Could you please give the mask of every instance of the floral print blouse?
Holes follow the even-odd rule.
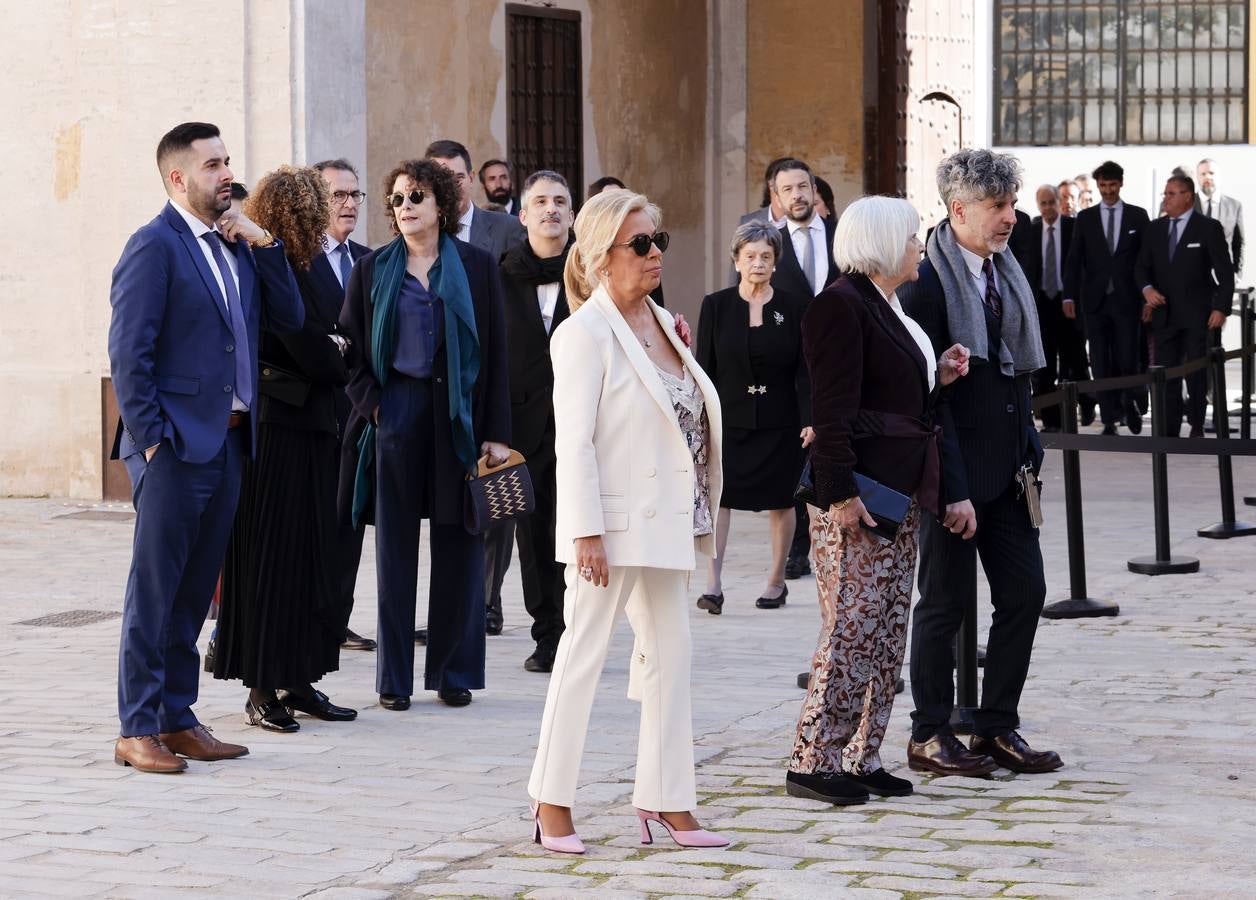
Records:
[[[656,370],[673,404],[680,428],[685,438],[694,462],[694,518],[693,533],[695,537],[711,534],[713,530],[707,458],[708,421],[702,392],[689,369],[685,367],[681,378],[672,375],[656,365]]]

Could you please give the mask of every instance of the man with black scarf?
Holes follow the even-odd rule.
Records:
[[[532,634],[537,649],[523,664],[526,671],[550,673],[559,639],[563,630],[564,566],[555,561],[555,428],[552,398],[554,379],[548,344],[554,329],[569,315],[563,283],[563,270],[571,240],[570,230],[573,218],[570,190],[562,174],[543,169],[526,178],[521,195],[520,218],[527,230],[527,240],[504,253],[500,267],[506,312],[512,421],[512,447],[524,455],[533,484],[536,504],[534,513],[512,525],[499,526],[486,536],[487,541],[510,543],[517,529],[519,558],[525,605],[533,619]]]

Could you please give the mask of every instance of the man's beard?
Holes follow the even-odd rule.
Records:
[[[230,208],[231,200],[229,192],[224,198],[220,199],[217,194],[217,187],[207,192],[202,192],[189,186],[188,197],[189,206],[194,210],[202,215],[216,219]]]
[[[810,221],[814,213],[814,203],[808,203],[803,212],[797,215],[795,211],[796,207],[792,205],[786,208],[786,217],[793,221],[801,223],[805,223]]]
[[[486,192],[486,196],[493,202],[505,205],[511,200],[511,193],[509,188],[502,187]]]

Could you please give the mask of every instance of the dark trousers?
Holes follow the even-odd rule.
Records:
[[[526,461],[532,481],[536,505],[533,514],[518,520],[515,531],[518,539],[519,559],[525,606],[533,621],[531,636],[538,645],[556,647],[564,629],[563,600],[565,589],[565,565],[557,562],[555,543],[556,490],[554,438],[552,424],[545,441]]]
[[[222,449],[206,464],[181,461],[165,440],[149,463],[141,452],[124,460],[130,476],[136,517],[132,560],[125,592],[119,656],[118,705],[122,737],[186,730],[198,724],[192,708],[198,697],[200,658],[195,645],[213,596],[239,496],[241,461],[244,450],[243,428],[228,431]]]
[[[511,564],[513,547],[515,536],[515,521],[509,520],[484,532],[485,558],[484,588],[486,609],[501,611],[501,590],[505,576]],[[531,458],[527,460],[530,466]]]
[[[1157,364],[1168,367],[1177,366],[1205,355],[1209,349],[1207,328],[1202,323],[1198,328],[1164,327],[1153,332]],[[1207,399],[1208,370],[1204,368],[1184,378],[1188,398],[1185,405],[1186,418],[1192,428],[1203,428]],[[1183,412],[1182,384],[1172,380],[1167,386],[1166,411],[1167,435],[1174,436],[1179,435]]]
[[[1141,370],[1139,366],[1139,321],[1135,314],[1111,310],[1113,298],[1109,297],[1103,309],[1097,312],[1085,312],[1086,331],[1089,342],[1091,368],[1096,379],[1136,374]],[[1123,418],[1125,403],[1137,400],[1137,390],[1125,391],[1103,391],[1099,393],[1099,404],[1102,423],[1115,425]]]
[[[394,374],[383,388],[376,448],[375,540],[378,578],[377,693],[408,696],[413,693],[414,639],[420,523],[432,500],[434,409],[430,382]],[[462,524],[429,523],[431,567],[425,675],[425,690],[483,689],[485,662],[484,551],[482,536],[468,534]]]
[[[1040,295],[1037,303],[1045,363],[1044,368],[1033,374],[1034,394],[1044,394],[1054,391],[1060,380],[1079,382],[1089,379],[1089,363],[1086,352],[1085,338],[1079,321],[1064,317],[1060,297],[1046,298]],[[1040,411],[1044,427],[1061,428],[1060,411],[1059,406],[1051,406]],[[1095,407],[1095,398],[1085,394],[1080,401],[1081,405]]]
[[[792,560],[807,560],[809,556],[811,547],[810,532],[810,517],[807,504],[803,501],[795,500],[794,505],[796,520],[794,534],[788,554],[788,558]]]
[[[1045,597],[1045,584],[1038,530],[1031,526],[1025,505],[1013,486],[992,501],[976,504],[977,534],[968,542],[944,528],[933,516],[925,516],[921,529],[919,589],[921,595],[913,616],[910,671],[913,700],[913,738],[919,742],[948,727],[954,704],[953,642],[967,608],[976,597],[978,557],[989,583],[993,608],[979,709],[974,713],[975,733],[994,737],[1019,726],[1018,704],[1028,671],[1036,628]]]
[[[354,602],[354,597],[359,569],[366,525],[353,526],[351,514],[346,514],[340,524],[337,548],[341,554],[340,574],[341,578],[340,589],[346,605],[346,615],[351,614]]]

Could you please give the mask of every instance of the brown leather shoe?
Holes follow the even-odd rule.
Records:
[[[1032,749],[1014,729],[1003,735],[993,738],[974,736],[971,741],[971,751],[989,756],[1001,766],[1017,773],[1044,773],[1054,771],[1062,767],[1064,763],[1055,751],[1037,751]]]
[[[115,746],[115,763],[122,766],[130,766],[142,772],[160,774],[173,774],[183,772],[187,767],[187,763],[172,753],[155,734],[129,737],[119,737]]]
[[[216,761],[240,757],[248,754],[248,747],[224,742],[214,737],[204,725],[198,724],[192,728],[173,733],[164,733],[159,736],[171,752],[199,761]]]
[[[910,769],[946,776],[984,777],[994,772],[998,765],[991,757],[968,750],[951,731],[941,731],[922,743],[910,739],[908,746],[908,764]]]

